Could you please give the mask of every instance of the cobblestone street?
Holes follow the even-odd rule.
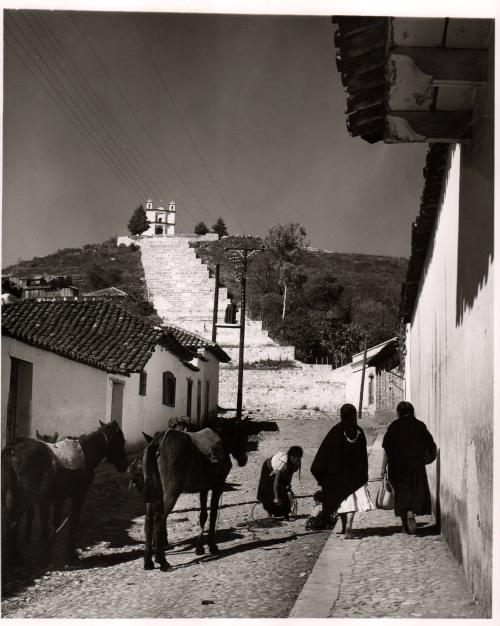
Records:
[[[4,572],[2,614],[9,618],[105,618],[288,617],[298,599],[306,614],[291,614],[295,617],[316,616],[307,601],[318,607],[321,599],[327,608],[322,617],[419,617],[480,617],[466,590],[461,573],[440,537],[433,534],[429,519],[422,518],[418,537],[401,534],[392,512],[376,511],[360,515],[355,519],[356,539],[345,541],[336,531],[312,533],[305,530],[305,520],[312,505],[311,495],[316,487],[308,469],[321,440],[333,423],[329,417],[319,412],[299,411],[297,415],[276,419],[281,432],[262,433],[258,451],[250,453],[247,467],[233,467],[229,477],[229,490],[224,493],[217,534],[220,554],[216,557],[194,555],[194,540],[198,532],[198,501],[196,496],[182,496],[169,519],[169,538],[171,545],[167,558],[175,567],[167,573],[143,570],[143,504],[136,494],[127,494],[127,479],[112,473],[112,479],[97,481],[86,503],[80,534],[81,561],[76,567],[66,568],[56,547],[52,565],[47,565],[47,556],[40,550],[33,552],[39,562],[29,569]],[[301,481],[294,477],[294,488],[298,498],[298,518],[289,522],[268,520],[259,505],[255,506],[255,494],[262,460],[277,450],[285,450],[292,444],[302,445],[305,451]],[[339,584],[330,583],[328,571],[318,587],[311,584],[323,559],[333,553],[329,567],[334,567]],[[363,420],[362,424],[370,446],[385,428]],[[379,451],[374,450],[371,456],[370,476],[376,477],[379,471]],[[374,498],[377,484],[371,481],[370,488]]]

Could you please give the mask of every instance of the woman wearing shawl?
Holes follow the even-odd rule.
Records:
[[[279,452],[264,461],[262,466],[257,495],[257,500],[262,503],[265,509],[270,516],[283,516],[288,519],[291,511],[293,495],[291,485],[293,474],[298,470],[300,475],[301,460],[304,452],[300,446],[292,446],[287,453]]]
[[[311,471],[323,491],[323,523],[327,525],[331,515],[338,511],[342,518],[343,530],[347,538],[351,538],[351,531],[354,512],[369,510],[373,508],[366,485],[368,478],[368,459],[366,438],[363,431],[357,424],[357,413],[355,407],[350,404],[346,404],[341,407],[340,414],[341,421],[328,432],[320,446],[311,467]]]
[[[398,404],[397,409],[398,418],[390,424],[384,437],[382,445],[385,451],[382,469],[383,475],[388,465],[388,478],[394,490],[395,501],[394,510],[396,515],[401,517],[403,528],[408,534],[415,534],[416,528],[415,514],[431,514],[431,506],[430,495],[425,466],[435,458],[436,452],[436,446],[432,436],[424,423],[415,417],[414,408],[411,403],[403,401]]]

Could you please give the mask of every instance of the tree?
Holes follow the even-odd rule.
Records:
[[[141,204],[134,212],[129,221],[128,226],[129,232],[133,235],[139,235],[148,230],[149,226],[149,222],[147,218],[145,210]]]
[[[285,225],[279,224],[270,229],[265,240],[265,247],[271,257],[275,262],[279,277],[278,280],[283,292],[283,299],[282,318],[284,319],[286,313],[287,291],[289,287],[298,282],[304,282],[300,280],[302,275],[301,269],[303,252],[306,246],[306,232],[304,228],[297,223],[289,223]]]
[[[204,235],[208,233],[209,231],[208,226],[207,228],[206,224],[202,221],[197,224],[196,225],[194,229],[194,233],[198,235]]]
[[[220,240],[223,236],[228,236],[228,231],[224,221],[220,216],[212,227],[212,232],[217,233]]]

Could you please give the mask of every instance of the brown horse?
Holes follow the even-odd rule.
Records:
[[[69,559],[77,559],[76,546],[76,533],[81,509],[88,489],[93,481],[96,467],[105,457],[121,472],[126,470],[128,463],[124,447],[125,439],[117,422],[105,423],[100,422],[100,427],[96,430],[73,439],[62,440],[69,444],[73,443],[74,453],[62,457],[57,448],[62,442],[52,445],[32,438],[22,438],[8,445],[2,452],[2,492],[4,544],[12,561],[20,561],[17,546],[17,528],[21,517],[39,503],[42,518],[48,518],[49,505],[54,504],[54,525],[59,524],[64,502],[70,498],[69,531],[67,549]]]
[[[220,498],[224,488],[226,478],[232,466],[230,455],[234,457],[241,467],[247,463],[247,445],[248,435],[245,421],[234,419],[218,419],[210,427],[194,433],[185,432],[173,429],[155,435],[146,448],[143,455],[144,497],[146,504],[145,534],[146,542],[144,561],[144,569],[154,569],[152,557],[154,549],[154,556],[162,571],[167,571],[170,567],[164,553],[167,546],[167,518],[182,493],[200,493],[200,524],[201,530],[195,554],[204,554],[204,527],[208,517],[207,506],[208,491],[211,491],[210,516],[207,544],[211,554],[216,554],[218,550],[215,540],[215,529]]]
[[[26,523],[24,535],[24,539],[28,540],[31,536],[33,521],[35,513],[35,507],[33,506],[26,511]],[[58,433],[57,431],[52,435],[41,434],[37,428],[36,433],[36,439],[48,443],[55,444],[58,438]],[[42,532],[42,536],[46,538],[48,537],[48,520],[41,510],[40,512],[40,520]]]

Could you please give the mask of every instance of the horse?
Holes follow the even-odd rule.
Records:
[[[144,570],[154,569],[152,554],[161,571],[168,571],[171,567],[165,557],[165,550],[167,546],[167,517],[173,509],[179,496],[184,493],[200,493],[200,514],[199,521],[201,530],[196,547],[196,554],[201,555],[205,553],[204,544],[204,527],[208,518],[207,505],[208,492],[211,491],[210,518],[207,542],[210,553],[214,555],[219,552],[215,540],[215,530],[220,498],[224,488],[226,479],[232,466],[231,454],[241,467],[247,464],[247,446],[248,434],[245,421],[237,419],[224,419],[220,418],[209,427],[193,433],[172,429],[156,434],[149,442],[143,454],[144,496],[146,502]]]
[[[31,438],[23,438],[10,443],[2,452],[2,487],[3,525],[6,543],[12,560],[19,562],[20,558],[17,545],[17,528],[20,520],[38,501],[42,518],[48,518],[49,505],[54,504],[54,524],[59,525],[64,502],[70,498],[69,529],[67,545],[67,555],[70,560],[78,559],[76,548],[76,535],[80,514],[87,491],[94,479],[96,466],[106,457],[120,473],[125,471],[128,463],[124,445],[125,441],[123,433],[116,421],[105,424],[99,420],[100,428],[75,438],[67,438],[55,444],[50,444]]]
[[[26,511],[26,521],[24,539],[27,540],[31,537],[32,528],[35,511],[35,507],[33,506]],[[56,431],[51,435],[42,434],[36,429],[36,439],[48,443],[55,444],[58,438],[58,432]],[[42,530],[42,536],[47,537],[48,535],[48,521],[46,516],[40,510],[40,518]]]

